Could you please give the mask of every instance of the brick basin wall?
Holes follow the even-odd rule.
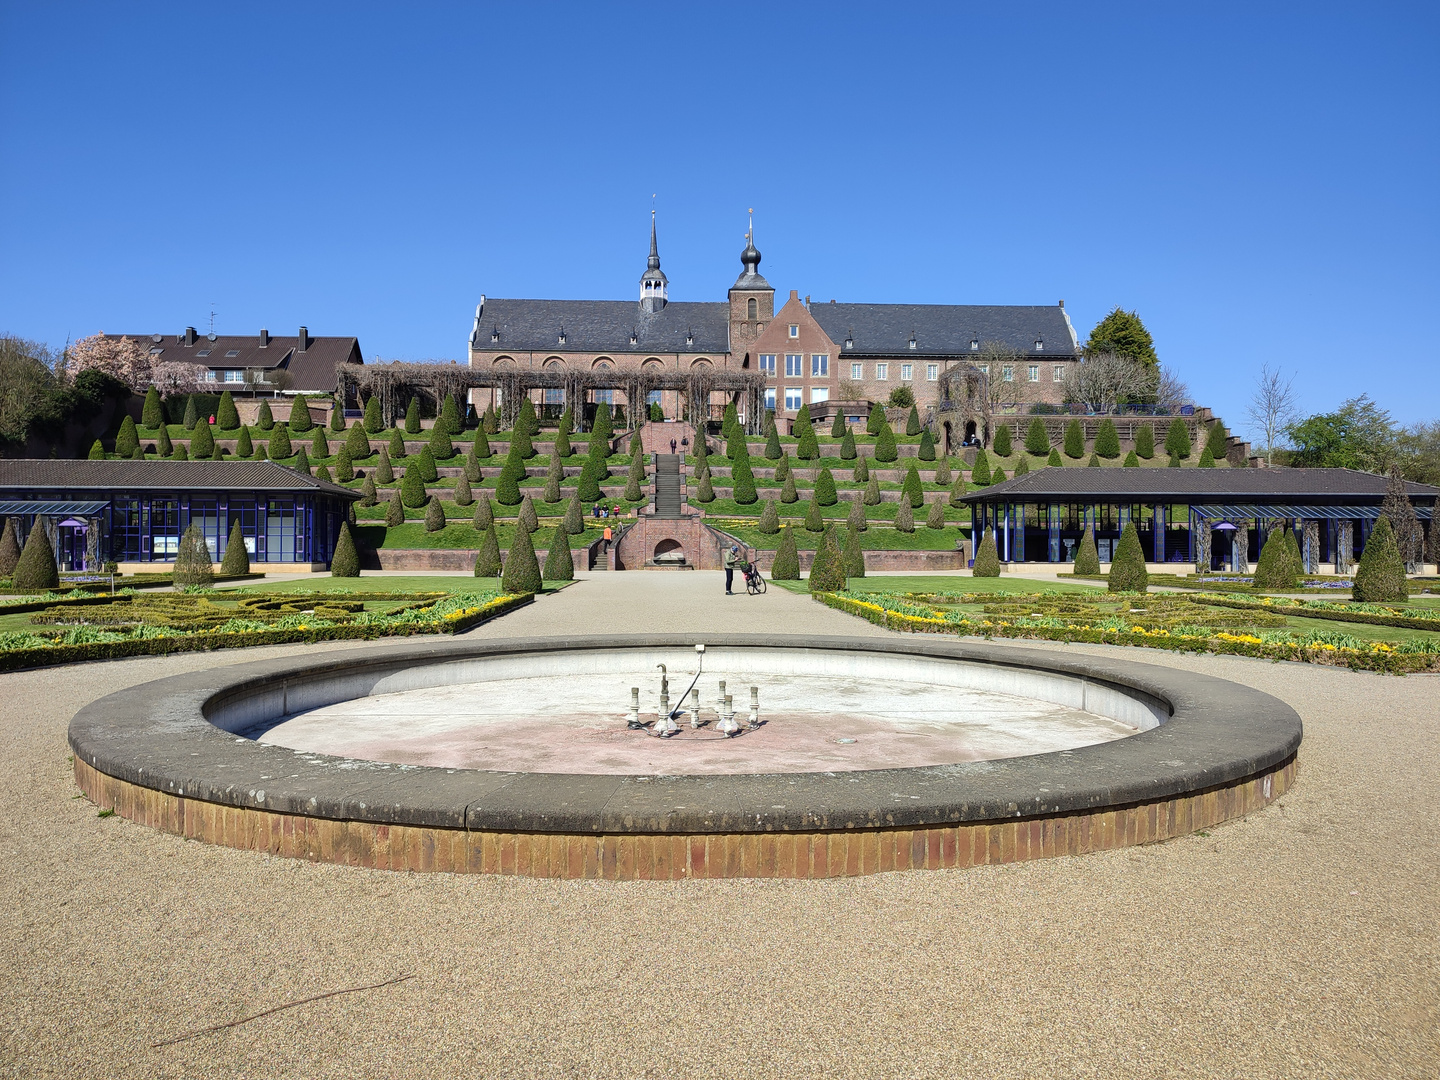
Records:
[[[232,848],[312,861],[379,869],[606,880],[673,880],[733,878],[833,878],[906,870],[958,869],[1088,853],[1168,840],[1255,812],[1286,793],[1296,778],[1296,758],[1264,773],[1183,797],[1102,810],[1012,820],[910,828],[732,834],[581,834],[483,831],[391,825],[317,818],[199,801],[134,785],[99,772],[77,757],[73,768],[77,785],[98,808],[172,834]]]

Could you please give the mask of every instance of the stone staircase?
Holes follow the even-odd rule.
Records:
[[[676,454],[656,454],[654,458],[655,462],[655,484],[654,517],[669,520],[682,518],[681,479],[681,456]]]

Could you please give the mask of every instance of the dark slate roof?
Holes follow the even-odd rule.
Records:
[[[1148,467],[1137,468],[1072,466],[1043,468],[964,496],[966,502],[1077,500],[1194,503],[1205,501],[1253,501],[1263,497],[1267,502],[1347,500],[1378,502],[1386,493],[1387,477],[1348,469],[1248,468],[1219,468],[1215,469]],[[1410,497],[1433,497],[1440,493],[1440,488],[1407,481]]]
[[[35,459],[0,459],[0,492],[11,493],[21,490],[109,491],[166,490],[208,490],[316,493],[358,499],[359,493],[268,461],[170,461]]]
[[[941,355],[951,356],[971,353],[970,341],[999,341],[1020,352],[1042,356],[1074,357],[1077,343],[1063,307],[1055,306],[813,303],[808,310],[843,354],[887,356]],[[847,337],[853,336],[854,348],[844,348]],[[912,332],[916,339],[916,349],[908,348]],[[1043,349],[1036,351],[1036,340],[1044,341]]]
[[[729,352],[729,305],[725,302],[671,302],[653,315],[643,312],[638,301],[547,300],[485,298],[478,313],[471,344],[475,349],[506,352],[685,353],[725,354]],[[558,341],[562,327],[566,338],[564,345]],[[629,341],[632,331],[638,336],[635,345]],[[499,341],[492,341],[492,333],[498,329]],[[693,343],[686,344],[687,334],[693,334]]]
[[[303,392],[333,392],[336,387],[335,366],[342,363],[363,364],[363,357],[356,337],[310,337],[306,350],[299,352],[299,336],[270,336],[268,345],[262,346],[260,336],[218,335],[213,342],[202,334],[193,345],[186,346],[183,336],[143,334],[106,334],[107,339],[125,337],[150,349],[155,360],[190,362],[213,369],[269,369],[283,368],[290,374],[292,382],[290,389]]]

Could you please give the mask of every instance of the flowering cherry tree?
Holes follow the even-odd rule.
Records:
[[[147,345],[127,337],[108,338],[100,333],[78,340],[67,352],[65,366],[67,375],[72,379],[84,371],[93,370],[101,371],[127,385],[134,392],[143,394],[151,383],[151,359]]]

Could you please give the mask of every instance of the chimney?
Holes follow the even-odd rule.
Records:
[[[267,329],[261,328],[259,336],[259,347],[264,348],[268,347],[270,336]]]
[[[193,327],[187,327],[184,336],[184,343],[186,347],[191,347],[197,342],[197,330]]]
[[[1059,300],[1059,306],[1062,310],[1065,306],[1065,302],[1063,299]]]
[[[808,308],[811,302],[811,298],[810,294],[807,294],[804,302],[806,307]]]
[[[790,300],[794,301],[798,300],[798,290],[790,290]]]
[[[307,327],[302,325],[299,329],[298,338],[298,351],[302,352],[307,350],[311,340],[309,336]]]

